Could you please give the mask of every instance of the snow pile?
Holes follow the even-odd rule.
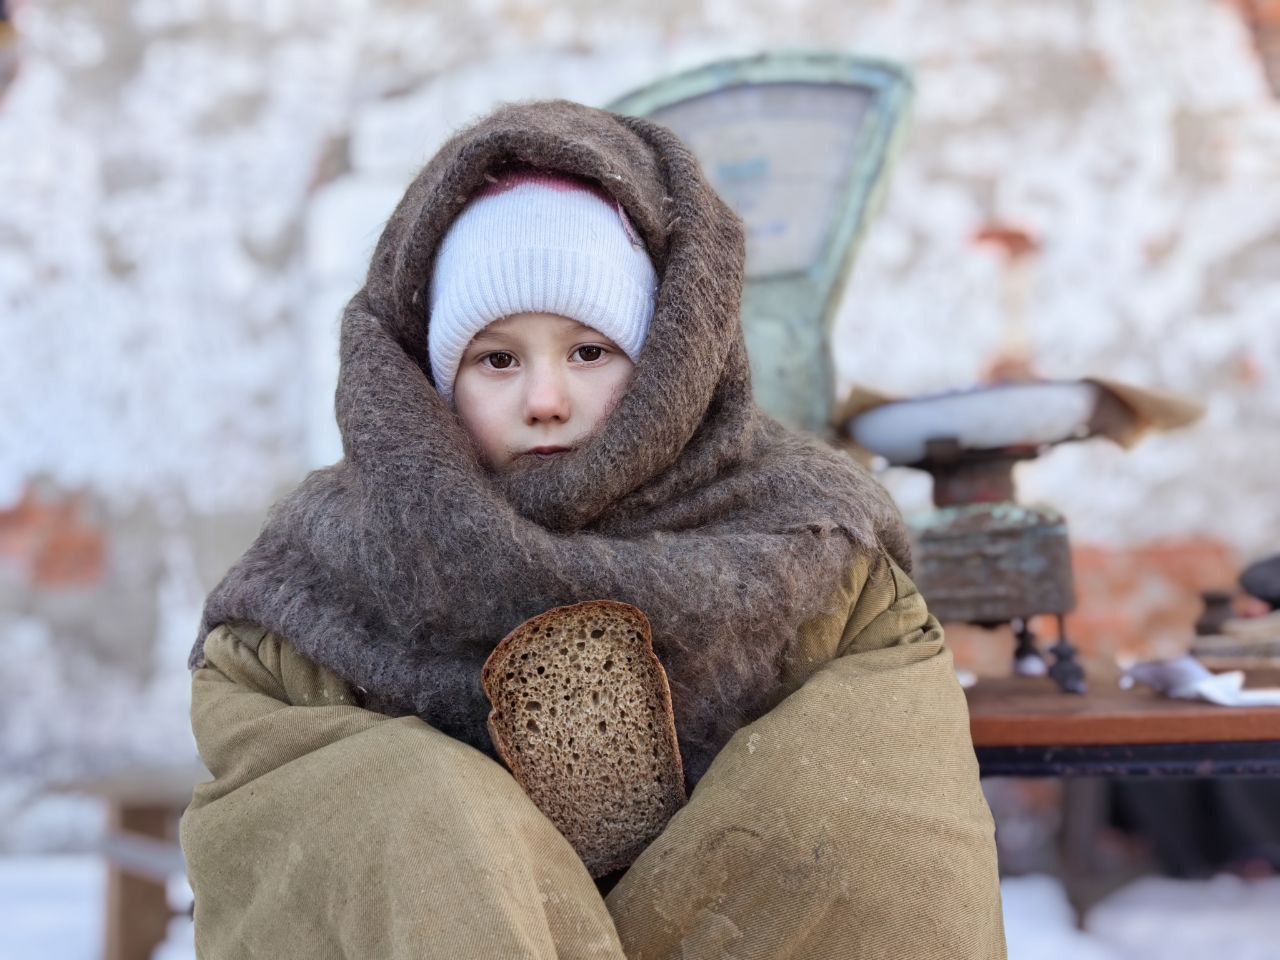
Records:
[[[1229,957],[1233,960],[1275,960],[1280,939],[1280,878],[1249,883],[1225,874],[1203,883],[1147,877],[1117,892],[1094,908],[1087,921],[1087,933],[1075,930],[1073,914],[1061,885],[1050,876],[1005,877],[1002,888],[1009,960],[1203,960],[1208,957]],[[105,870],[101,861],[88,857],[0,857],[0,914],[7,920],[0,928],[0,960],[96,960],[99,956],[105,888]],[[168,940],[156,954],[156,960],[191,960],[195,957],[193,926],[184,914],[191,902],[191,891],[183,878],[174,878],[169,887],[169,903],[179,914],[171,922]]]

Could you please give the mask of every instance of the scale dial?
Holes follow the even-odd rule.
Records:
[[[872,103],[873,91],[864,87],[803,82],[749,83],[704,94],[655,111],[651,117],[672,129],[694,151],[713,187],[742,218],[746,228],[746,276],[754,278],[807,271],[819,262],[829,243],[838,213],[849,190],[862,128]]]

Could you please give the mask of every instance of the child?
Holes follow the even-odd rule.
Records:
[[[980,790],[964,704],[939,627],[904,572],[910,564],[899,516],[886,492],[850,459],[768,417],[754,404],[739,312],[744,254],[741,222],[709,187],[689,150],[662,125],[562,101],[507,105],[452,137],[410,186],[376,248],[366,283],[344,312],[337,408],[345,455],[274,506],[258,539],[209,596],[193,656],[193,728],[213,780],[198,787],[180,832],[196,899],[197,944],[203,957],[1004,957],[992,824]],[[554,606],[604,597],[634,604],[650,617],[656,653],[668,674],[689,800],[603,899],[579,858],[494,757],[479,670],[491,650],[513,627]]]
[[[623,209],[588,181],[513,167],[478,192],[448,230],[433,272],[428,345],[433,379],[441,396],[455,407],[490,471],[509,471],[578,446],[600,424],[626,389],[651,321],[657,280],[653,266]]]

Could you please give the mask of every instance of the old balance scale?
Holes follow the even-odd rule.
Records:
[[[835,308],[904,129],[913,87],[905,71],[891,64],[838,53],[774,53],[723,61],[665,78],[608,104],[614,112],[651,117],[669,127],[693,149],[713,186],[743,219],[748,235],[743,320],[757,400],[773,416],[846,449],[871,452],[891,464],[925,469],[934,477],[934,511],[910,523],[916,563],[913,575],[932,612],[941,620],[1014,628],[1016,673],[1050,675],[1064,692],[1084,692],[1085,676],[1063,621],[1076,602],[1065,519],[1052,507],[1019,505],[1014,493],[1013,466],[1064,442],[1102,435],[1128,446],[1145,428],[1189,423],[1200,411],[1179,399],[1102,380],[1007,384],[897,401],[855,393],[836,410],[831,338]],[[1048,666],[1037,648],[1030,619],[1042,613],[1057,617],[1058,635]]]
[[[1058,445],[1102,436],[1128,448],[1148,429],[1179,427],[1200,417],[1199,406],[1170,395],[1101,379],[1025,380],[899,400],[854,391],[836,419],[843,440],[883,458],[890,465],[921,469],[933,476],[933,510],[910,521],[917,566],[914,579],[939,620],[969,623],[989,629],[1009,623],[1016,638],[1014,673],[1029,676],[1048,674],[1063,692],[1084,693],[1085,677],[1066,629],[1065,616],[1077,603],[1065,517],[1051,506],[1018,503],[1013,470],[1019,462],[1036,458]],[[1054,662],[1046,664],[1029,621],[1039,614],[1056,618],[1057,640],[1049,650]]]

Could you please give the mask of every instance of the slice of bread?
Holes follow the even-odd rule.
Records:
[[[667,675],[653,649],[650,624],[644,613],[632,605],[610,600],[597,600],[553,608],[521,624],[500,642],[483,665],[482,683],[493,708],[488,719],[489,734],[501,758],[532,800],[572,844],[594,878],[628,867],[687,800]]]

